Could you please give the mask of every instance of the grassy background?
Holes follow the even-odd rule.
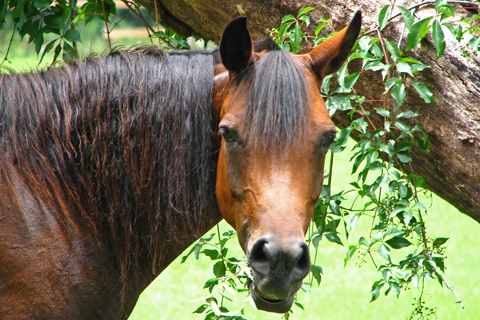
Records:
[[[386,297],[382,294],[377,301],[370,303],[370,290],[372,283],[381,277],[371,262],[357,266],[353,260],[344,268],[344,259],[348,246],[348,242],[342,237],[345,247],[324,240],[320,243],[317,264],[322,266],[324,273],[320,287],[313,286],[310,294],[300,291],[297,300],[305,306],[305,311],[295,307],[292,319],[372,319],[381,317],[392,320],[404,319],[411,314],[413,299],[419,295],[419,289],[412,286],[409,290],[402,292],[399,298],[392,294]],[[440,198],[433,196],[432,205],[425,218],[428,234],[432,237],[450,237],[447,243],[445,279],[453,286],[465,305],[465,309],[461,309],[451,291],[434,280],[426,281],[424,295],[428,307],[436,308],[438,319],[478,319],[480,312],[478,297],[480,293],[480,278],[478,274],[480,263],[478,248],[480,241],[480,225],[472,219],[464,215]],[[197,315],[191,313],[202,303],[191,301],[208,294],[207,290],[202,288],[205,281],[213,277],[211,270],[213,264],[206,258],[201,256],[199,262],[190,257],[186,264],[181,264],[179,259],[173,262],[142,294],[130,319],[135,320],[174,319],[202,319]],[[350,176],[349,153],[345,152],[335,157],[333,180],[333,192],[348,189],[347,182],[352,181]],[[360,235],[364,235],[370,226],[371,220],[361,218],[349,238],[351,243],[356,242]],[[252,319],[281,319],[280,315],[270,314],[255,310],[247,304],[247,318]],[[238,255],[242,254],[237,243],[232,242],[229,249]],[[245,300],[245,296],[238,296],[237,307]],[[223,221],[221,225],[222,231],[231,228]]]

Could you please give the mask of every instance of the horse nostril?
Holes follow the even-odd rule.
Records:
[[[254,244],[249,254],[249,262],[251,267],[258,273],[262,275],[267,275],[269,271],[270,267],[270,256],[268,253],[268,241],[264,238],[259,238]]]
[[[292,270],[294,274],[293,276],[295,276],[302,280],[309,272],[311,267],[310,257],[307,244],[304,242],[300,244],[300,247],[297,253],[297,255],[293,260],[295,263]]]

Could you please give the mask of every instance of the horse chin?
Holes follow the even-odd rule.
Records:
[[[285,313],[289,311],[293,303],[294,298],[295,294],[286,299],[282,300],[273,299],[263,295],[256,287],[250,292],[257,309],[264,311],[278,313]]]

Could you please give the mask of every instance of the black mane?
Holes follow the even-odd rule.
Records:
[[[61,217],[67,229],[70,225],[82,225],[98,237],[108,237],[114,245],[121,264],[124,277],[136,267],[140,255],[139,248],[146,248],[153,256],[153,272],[163,257],[162,244],[173,240],[182,241],[181,234],[198,234],[205,224],[206,210],[214,203],[216,161],[214,139],[214,118],[212,114],[213,57],[211,52],[165,52],[155,48],[139,48],[130,50],[117,50],[106,56],[30,74],[17,74],[0,76],[0,180],[9,181],[7,168],[13,165],[42,204],[49,203]]]

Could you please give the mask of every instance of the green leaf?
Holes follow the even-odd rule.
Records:
[[[333,200],[329,202],[329,207],[332,213],[333,214],[337,215],[341,215],[340,210],[338,204],[334,201]]]
[[[441,14],[441,18],[440,21],[442,21],[449,17],[455,17],[456,11],[456,6],[454,5],[443,5],[438,8],[438,14]]]
[[[376,112],[380,115],[386,117],[391,118],[391,113],[383,108],[375,108]]]
[[[463,30],[461,25],[459,25],[455,30],[454,35],[457,41],[460,43],[462,39],[463,35]]]
[[[436,49],[436,59],[438,60],[443,54],[446,46],[444,38],[444,34],[440,25],[436,19],[433,23],[433,27],[432,31],[433,41],[435,45]]]
[[[402,83],[397,83],[394,87],[391,94],[397,103],[396,109],[400,108],[403,105],[406,95],[405,85]]]
[[[304,22],[304,26],[307,27],[310,25],[310,17],[308,16],[300,16],[299,19],[300,20]]]
[[[54,56],[52,61],[55,62],[60,54],[62,49],[61,43],[59,43],[55,48],[54,52]]]
[[[218,261],[213,267],[213,272],[215,276],[215,277],[219,278],[225,276],[225,269],[224,262],[222,261]]]
[[[386,241],[386,242],[391,248],[395,249],[399,249],[407,247],[411,245],[412,245],[412,243],[406,239],[402,237],[398,236],[396,236],[392,238]]]
[[[353,230],[360,216],[360,213],[356,213],[350,220],[350,230]]]
[[[345,78],[345,83],[344,81],[345,88],[350,91],[355,84],[359,78],[360,74],[359,72],[355,73],[354,73]]]
[[[478,51],[478,49],[480,41],[480,36],[475,36],[477,37],[473,37],[468,43],[469,47],[470,45],[474,51]]]
[[[353,128],[352,127],[349,127],[342,129],[338,135],[336,140],[332,146],[331,148],[332,152],[339,152],[343,151],[344,147],[344,146],[347,142],[351,132],[352,132]]]
[[[399,118],[411,118],[419,116],[420,114],[414,112],[410,110],[404,112],[402,112],[396,116],[397,120]]]
[[[396,66],[397,71],[400,73],[407,73],[411,76],[413,77],[412,68],[408,63],[401,61],[403,62],[399,62]]]
[[[408,228],[410,221],[411,221],[413,216],[413,212],[410,210],[406,211],[405,211],[403,215],[403,221],[406,227],[407,226]]]
[[[414,24],[410,29],[409,33],[407,37],[407,48],[406,52],[417,46],[426,34],[430,28],[429,24],[433,17],[428,17]]]
[[[383,279],[376,281],[372,286],[371,292],[372,296],[370,302],[372,302],[378,299],[380,292],[382,288],[385,283]]]
[[[44,9],[49,8],[50,4],[50,1],[48,0],[37,0],[33,1],[33,6],[36,8],[40,9]]]
[[[348,67],[347,64],[343,64],[341,68],[337,71],[337,80],[340,85],[340,86],[345,87],[345,80],[349,75]]]
[[[439,8],[439,7],[443,5],[447,4],[447,0],[435,0],[435,9],[437,13]]]
[[[425,211],[427,210],[426,206],[422,203],[420,202],[416,202],[413,207]]]
[[[323,269],[320,266],[316,265],[311,265],[311,269],[310,271],[312,274],[314,278],[317,282],[318,286],[320,286],[322,278]]]
[[[396,7],[400,10],[403,16],[406,28],[409,30],[410,30],[414,22],[414,17],[412,13],[407,9],[403,7],[400,6]]]
[[[328,241],[329,240],[331,242],[336,243],[343,246],[343,244],[341,240],[338,236],[337,234],[333,233],[326,233],[324,234]]]
[[[378,177],[376,181],[379,186],[381,186],[389,182],[389,177],[388,172],[385,172],[383,175]]]
[[[403,122],[401,121],[396,121],[395,123],[395,127],[396,127],[402,131],[404,133],[408,135],[411,135],[411,130],[409,126]]]
[[[401,80],[400,79],[396,77],[393,77],[389,79],[385,82],[385,90],[384,94],[388,92],[388,90],[392,88],[395,84],[401,82]]]
[[[379,253],[381,257],[390,262],[390,250],[386,245],[382,243],[379,247]]]
[[[448,241],[449,239],[450,238],[438,237],[440,238],[436,238],[433,242],[433,246],[435,247],[438,247],[442,245]]]
[[[379,17],[379,30],[383,30],[388,23],[389,17],[389,11],[390,5],[385,5],[380,12]]]
[[[55,44],[55,42],[59,39],[54,39],[56,40],[53,40],[46,45],[40,58],[39,64],[41,63],[45,55],[52,49]]]
[[[194,252],[194,256],[197,261],[199,258],[199,254],[202,247],[202,244],[198,243],[195,246]]]
[[[398,51],[397,43],[394,41],[386,41],[386,46],[388,50],[389,50],[391,54],[391,58],[396,62],[401,58],[401,54],[399,50]]]
[[[297,301],[294,301],[294,304],[298,307],[303,310],[305,310],[302,304]],[[241,319],[245,319],[243,318],[238,318]]]
[[[398,146],[398,147],[397,151],[400,152],[406,151],[410,149],[415,144],[412,142],[406,141],[402,141]]]
[[[399,297],[401,290],[401,288],[399,284],[398,283],[394,281],[390,281],[389,284],[389,289],[392,290],[396,292],[397,298]]]
[[[38,56],[39,52],[40,53],[42,46],[44,42],[44,37],[42,33],[38,34],[34,41],[35,43],[35,50]]]
[[[397,155],[398,160],[403,163],[408,163],[412,161],[412,159],[408,152],[398,152]]]
[[[297,18],[314,9],[313,7],[307,7],[303,9],[298,12],[297,17]]]
[[[297,53],[300,49],[300,45],[303,35],[300,23],[296,23],[295,25],[294,38],[294,48],[293,53]]]
[[[344,259],[344,266],[345,268],[347,264],[351,259],[357,250],[358,248],[358,246],[352,245],[348,247],[350,248],[349,249],[347,253],[345,258]]]
[[[209,249],[205,249],[204,248],[203,253],[207,256],[212,260],[216,260],[221,258],[221,255],[218,250]]]
[[[433,93],[429,90],[427,86],[422,83],[418,82],[411,82],[411,83],[417,91],[422,99],[426,102],[429,103],[435,103],[438,102],[433,99]]]
[[[383,70],[388,71],[388,70],[391,66],[391,64],[385,64],[378,60],[374,60],[376,61],[371,61],[366,64],[364,68],[365,71],[370,70],[376,71]]]
[[[406,197],[407,197],[408,193],[408,187],[401,183],[398,184],[399,195],[402,199]],[[397,208],[401,209],[401,208],[405,209],[405,207],[398,207]],[[400,210],[403,211],[405,210]]]
[[[281,20],[281,24],[285,24],[283,23],[293,20],[295,20],[295,17],[292,15],[288,15],[284,16]]]

